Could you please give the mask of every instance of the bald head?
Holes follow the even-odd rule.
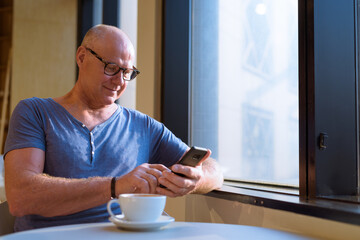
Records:
[[[83,46],[93,48],[91,47],[98,46],[103,46],[105,45],[110,47],[119,48],[131,49],[132,55],[134,51],[134,48],[128,36],[120,29],[116,27],[108,25],[100,24],[91,28],[86,34],[81,44]]]

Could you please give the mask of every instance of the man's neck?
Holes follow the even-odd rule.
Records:
[[[117,103],[113,103],[109,105],[99,106],[92,105],[92,104],[79,97],[71,91],[67,94],[61,97],[55,98],[53,99],[61,105],[73,116],[81,122],[87,126],[90,131],[96,126],[104,122],[108,119],[114,114],[118,107]]]

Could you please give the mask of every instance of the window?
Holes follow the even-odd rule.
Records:
[[[191,2],[191,65],[190,106],[191,110],[190,119],[190,141],[191,145],[203,146],[212,149],[214,158],[220,162],[223,168],[225,177],[229,179],[271,183],[298,186],[299,167],[298,134],[298,35],[297,0],[259,0],[243,1],[225,0],[219,1],[197,0]]]
[[[356,41],[357,37],[357,0],[301,1],[269,1],[263,0],[235,1],[225,0],[189,1],[164,1],[164,91],[163,122],[178,136],[190,144],[205,145],[215,150],[213,155],[221,162],[232,161],[227,166],[230,178],[290,184],[295,184],[296,172],[292,167],[299,168],[298,183],[301,199],[328,198],[349,201],[358,201],[359,192],[358,135],[358,62]],[[281,86],[281,94],[273,94],[265,100],[266,87],[252,95],[252,91],[266,80],[265,76],[273,76],[266,85],[272,90],[276,85]],[[276,167],[267,164],[281,160],[281,175],[259,176],[268,171],[273,172]],[[242,138],[241,134],[246,131],[250,134],[259,133],[259,138],[264,142]],[[228,139],[238,139],[235,147],[226,148]],[[260,164],[252,166],[242,161],[254,158]],[[236,98],[233,104],[225,105],[224,97]],[[277,144],[282,147],[282,156],[275,153]],[[236,23],[226,23],[225,19],[237,17]],[[236,45],[230,42],[235,35],[240,43]],[[285,34],[281,41],[275,38],[276,34]],[[298,123],[298,139],[290,137],[295,135]],[[256,26],[256,33],[251,32],[251,26]],[[277,137],[288,140],[278,143]],[[261,146],[265,151],[253,151]],[[259,59],[266,55],[263,61],[261,66]],[[257,39],[253,34],[263,34]],[[250,80],[245,83],[240,82],[245,78]],[[298,52],[299,59],[292,58]],[[298,116],[296,112],[296,102],[298,102]],[[227,59],[226,54],[231,55],[232,59]],[[270,100],[280,104],[269,104]],[[232,86],[224,83],[233,81]],[[286,119],[286,123],[281,122],[281,118]],[[251,33],[245,36],[238,33]],[[240,122],[236,128],[234,122]],[[245,145],[247,151],[241,150]],[[282,79],[282,85],[277,83]],[[242,172],[241,165],[246,171]]]

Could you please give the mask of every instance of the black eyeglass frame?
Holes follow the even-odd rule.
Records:
[[[120,72],[121,69],[123,72],[123,73],[128,70],[132,70],[133,72],[130,77],[130,79],[125,79],[125,74],[123,74],[123,80],[126,81],[130,81],[136,78],[137,75],[141,73],[140,72],[134,65],[133,68],[123,68],[121,67],[115,63],[106,61],[102,58],[95,52],[91,49],[87,47],[85,47],[86,49],[87,50],[99,60],[103,63],[104,63],[104,74],[109,76],[113,76]],[[106,73],[105,68],[110,64],[112,64],[117,66],[118,68],[118,70],[112,74],[110,74]]]

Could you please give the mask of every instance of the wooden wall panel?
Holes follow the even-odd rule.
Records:
[[[3,154],[3,148],[7,133],[8,126],[9,112],[9,88],[11,73],[11,62],[10,58],[11,52],[12,32],[13,20],[13,0],[4,0],[0,2],[0,153]]]
[[[76,79],[76,63],[75,59],[77,30],[77,1],[69,0],[14,0],[13,39],[13,61],[11,91],[11,111],[21,99],[32,97],[54,97],[63,95],[72,88]]]
[[[137,78],[136,95],[136,109],[147,114],[152,117],[160,121],[161,119],[161,41],[162,1],[156,0],[138,0],[138,30],[137,53],[137,61],[138,67],[141,73]]]

